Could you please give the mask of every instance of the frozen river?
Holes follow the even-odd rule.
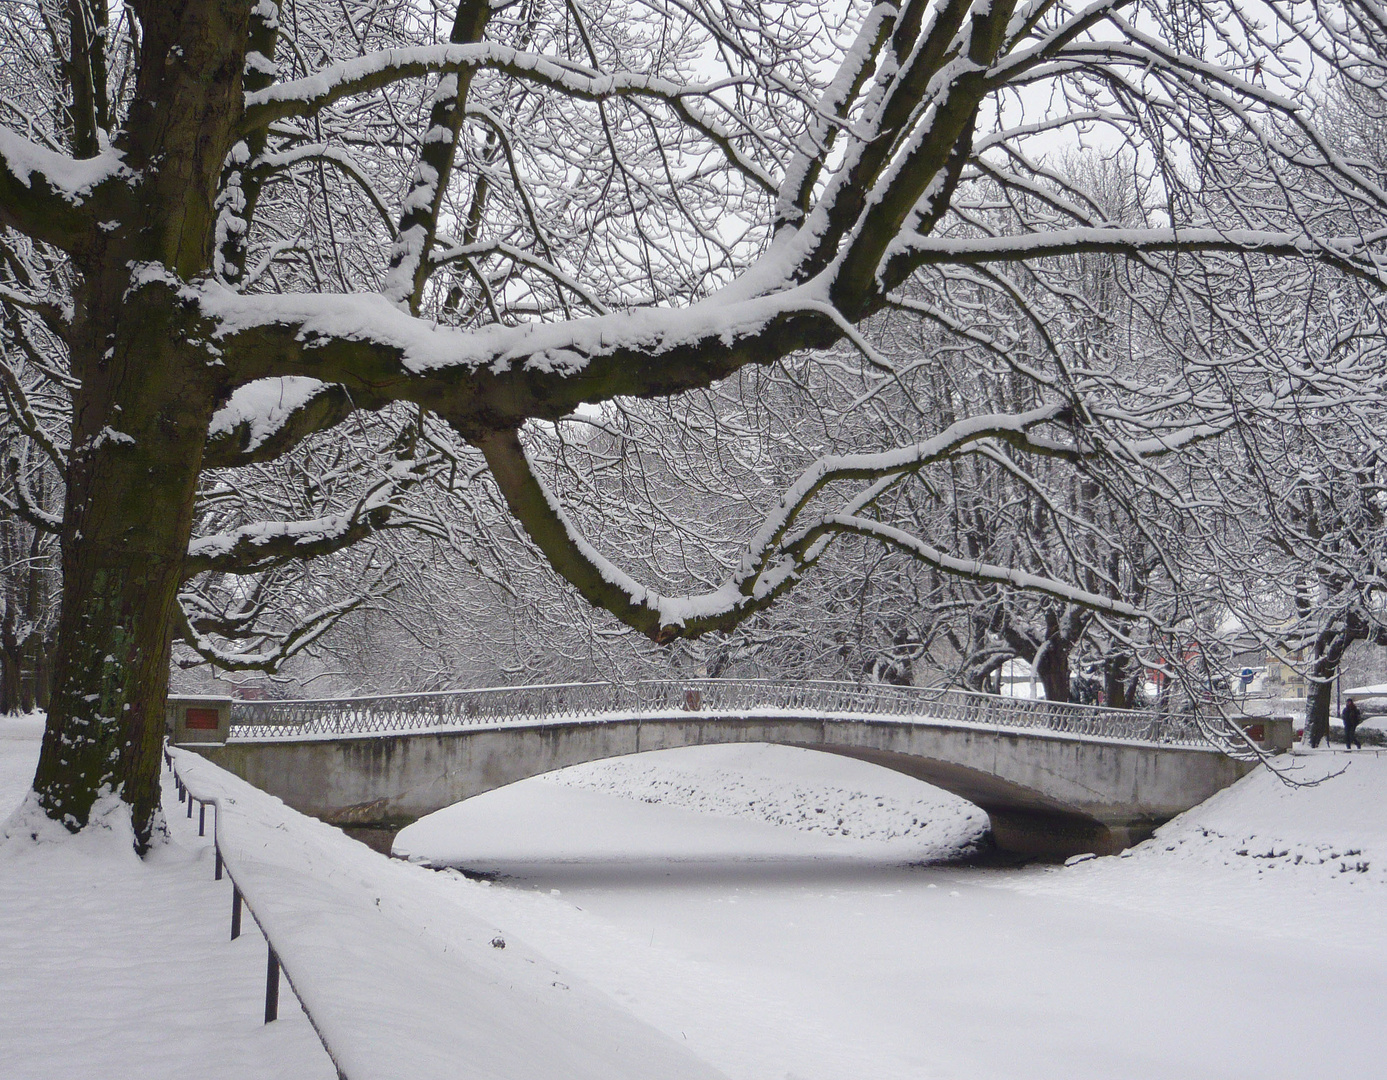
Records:
[[[1262,865],[1195,828],[1160,851],[1064,868],[989,870],[918,865],[974,837],[981,822],[965,805],[909,779],[854,762],[782,747],[713,747],[650,755],[514,785],[445,811],[401,833],[399,850],[500,876],[482,901],[484,915],[682,1042],[735,1080],[920,1080],[924,1078],[1290,1078],[1322,1074],[1381,1075],[1387,1047],[1379,1013],[1387,997],[1384,888],[1379,868],[1358,872],[1348,844],[1296,865],[1272,843]],[[1280,797],[1274,787],[1262,796],[1225,800],[1220,829],[1261,817]]]

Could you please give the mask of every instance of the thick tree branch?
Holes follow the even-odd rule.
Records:
[[[793,577],[786,574],[777,587],[755,596],[741,593],[731,581],[717,592],[696,596],[668,597],[648,589],[605,558],[585,540],[531,468],[516,430],[491,431],[475,440],[508,506],[554,569],[590,603],[615,615],[619,620],[660,643],[711,631],[731,629],[754,611],[764,607],[793,583]]]
[[[620,396],[666,396],[710,385],[748,363],[767,364],[799,348],[823,348],[843,334],[813,287],[788,290],[778,297],[737,300],[722,294],[686,308],[626,312],[556,323],[462,331],[415,319],[377,296],[242,296],[206,282],[199,290],[180,290],[194,320],[188,330],[216,341],[223,359],[239,382],[279,375],[301,375],[345,386],[360,408],[378,408],[392,400],[410,400],[445,416],[466,433],[518,425],[528,418],[560,419],[584,402],[597,402]]]
[[[124,170],[120,153],[110,150],[88,159],[74,159],[41,146],[0,125],[0,223],[28,236],[70,253],[80,248],[87,239],[94,223],[91,200],[102,186],[121,176]]]
[[[555,89],[569,97],[595,102],[633,95],[664,100],[687,109],[686,99],[709,97],[743,81],[733,78],[705,84],[687,84],[633,72],[604,73],[572,62],[522,51],[490,41],[391,49],[338,63],[304,78],[281,83],[246,95],[240,130],[245,133],[262,129],[279,120],[312,115],[344,98],[366,94],[406,80],[487,69]],[[728,135],[712,121],[703,120],[713,131]]]
[[[793,587],[825,550],[826,518],[816,518],[814,528],[790,532],[798,515],[830,484],[847,480],[867,481],[870,485],[847,501],[843,510],[852,516],[878,500],[903,477],[932,463],[994,440],[1014,442],[1041,454],[1073,455],[1074,451],[1048,440],[1032,438],[1029,429],[1065,419],[1066,407],[1052,404],[1015,417],[993,415],[957,422],[927,442],[890,451],[824,457],[809,467],[785,493],[748,542],[737,571],[718,589],[702,594],[669,598],[645,587],[601,555],[569,519],[558,502],[534,472],[515,431],[490,432],[475,440],[511,511],[556,570],[588,600],[656,641],[731,629]]]
[[[349,393],[340,385],[314,384],[300,396],[278,395],[277,407],[267,407],[261,396],[245,393],[255,389],[258,384],[249,384],[213,417],[203,457],[204,468],[233,468],[277,459],[310,435],[335,427],[356,408]]]
[[[475,68],[466,68],[440,79],[434,95],[429,120],[399,224],[394,230],[395,240],[382,291],[394,303],[418,315],[427,281],[434,268],[431,257],[437,238],[438,222],[454,167],[458,141],[466,116],[466,100]],[[489,0],[460,0],[450,36],[452,44],[480,43],[491,13]]]

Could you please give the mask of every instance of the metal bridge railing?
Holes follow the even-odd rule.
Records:
[[[1212,728],[1232,727],[1222,717],[1078,705],[975,693],[961,690],[823,681],[786,681],[741,679],[641,680],[623,684],[586,682],[330,699],[240,702],[232,704],[231,741],[323,735],[368,735],[465,726],[673,715],[682,712],[732,716],[786,714],[825,719],[862,717],[907,722],[924,719],[960,722],[1013,729],[1035,729],[1121,741],[1139,741],[1181,746],[1207,746]]]

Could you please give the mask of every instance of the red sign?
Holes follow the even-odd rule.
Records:
[[[217,730],[219,725],[219,710],[215,708],[197,707],[188,707],[185,713],[185,728],[189,730]]]

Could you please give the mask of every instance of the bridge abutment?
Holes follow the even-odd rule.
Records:
[[[359,841],[378,853],[388,856],[392,854],[394,840],[404,825],[364,825],[338,824],[339,828],[350,837]]]
[[[1106,824],[1089,818],[1058,814],[988,810],[993,840],[1000,851],[1056,862],[1079,854],[1113,855],[1148,838],[1162,822],[1143,824]]]

